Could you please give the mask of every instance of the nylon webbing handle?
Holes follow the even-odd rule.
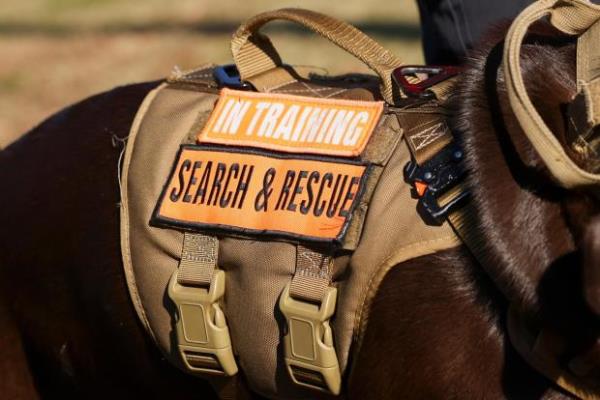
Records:
[[[232,39],[231,48],[234,61],[239,71],[242,80],[247,80],[254,76],[268,71],[282,65],[281,58],[268,38],[258,32],[261,27],[270,21],[279,20],[284,20],[297,23],[329,40],[362,61],[370,68],[379,75],[382,83],[381,88],[382,95],[388,103],[393,104],[395,95],[402,95],[394,87],[391,74],[393,70],[400,66],[401,62],[397,57],[359,30],[347,23],[313,11],[301,9],[287,8],[259,14],[251,18],[238,28]]]
[[[218,239],[213,236],[185,232],[184,237],[182,253],[177,278],[178,284],[189,286],[210,286],[213,274],[217,264],[218,256]]]
[[[503,69],[506,80],[508,96],[513,111],[528,138],[554,177],[563,187],[568,188],[592,185],[600,183],[600,175],[590,173],[582,169],[571,160],[556,137],[552,133],[535,108],[526,91],[520,67],[520,52],[522,43],[530,25],[545,16],[549,16],[551,24],[564,33],[570,35],[581,35],[600,20],[600,7],[584,0],[539,0],[528,7],[514,21],[506,37],[503,59]],[[600,64],[597,54],[582,56],[578,55],[578,64],[585,60],[594,63],[596,69]]]
[[[578,40],[577,55],[577,85],[579,94],[584,99],[586,123],[590,129],[596,126],[600,125],[600,18],[586,32],[582,34]]]
[[[327,290],[331,283],[332,265],[333,260],[331,256],[318,252],[316,252],[301,245],[297,245],[296,268],[290,286],[290,295],[294,298],[307,301],[314,303],[320,303],[323,299]]]

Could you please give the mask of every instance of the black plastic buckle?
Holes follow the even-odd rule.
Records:
[[[392,76],[404,93],[410,96],[428,99],[434,97],[434,93],[428,90],[433,86],[460,73],[461,68],[453,66],[422,66],[408,65],[397,68],[392,72]],[[427,78],[416,83],[412,83],[408,81],[407,76],[414,76],[418,74],[427,74]]]
[[[458,194],[441,206],[437,199],[462,180],[466,173],[463,163],[464,154],[461,148],[456,144],[452,143],[447,146],[420,167],[412,160],[404,167],[405,180],[412,185],[419,199],[417,209],[425,222],[441,225],[449,213],[460,207],[470,194],[465,191]]]
[[[240,78],[239,72],[235,64],[231,64],[224,65],[218,66],[213,69],[213,76],[219,87],[224,87],[236,89],[241,90],[251,90],[253,86],[246,82],[242,82]]]

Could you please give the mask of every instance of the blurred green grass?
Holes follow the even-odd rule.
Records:
[[[243,20],[262,11],[285,7],[302,7],[316,10],[353,23],[398,55],[405,63],[422,63],[417,9],[414,0],[397,0],[393,2],[381,0],[308,0],[298,1],[255,0],[242,2],[229,0],[4,0],[0,13],[0,51],[4,58],[0,66],[0,149],[45,117],[67,105],[82,98],[118,85],[155,79],[166,76],[175,64],[184,70],[208,62],[230,63],[229,41],[232,33]],[[277,23],[265,29],[287,63],[324,67],[331,73],[368,70],[361,63],[326,41],[288,24]]]

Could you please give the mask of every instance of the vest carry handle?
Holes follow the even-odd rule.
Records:
[[[394,104],[394,99],[402,95],[392,81],[392,71],[401,66],[401,61],[393,54],[358,29],[347,23],[313,11],[303,9],[287,8],[261,13],[251,18],[239,27],[232,39],[231,48],[234,61],[240,73],[241,80],[243,81],[281,66],[283,62],[268,37],[258,32],[261,27],[267,23],[276,20],[282,20],[294,22],[322,36],[362,61],[381,78],[381,93],[387,103]]]

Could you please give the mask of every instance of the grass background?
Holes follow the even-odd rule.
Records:
[[[418,15],[415,0],[295,0],[3,0],[0,9],[0,55],[0,149],[49,115],[78,100],[116,86],[165,77],[175,65],[185,70],[207,62],[230,63],[229,42],[232,33],[243,20],[262,11],[290,6],[314,9],[353,23],[398,55],[405,63],[422,63]],[[326,41],[289,24],[275,23],[265,29],[287,63],[320,66],[332,73],[367,70],[361,63]]]

